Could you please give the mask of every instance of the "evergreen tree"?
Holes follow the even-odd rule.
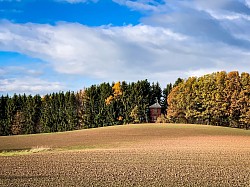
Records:
[[[41,121],[40,123],[41,117],[42,103],[42,99],[40,95],[35,95],[33,98],[32,107],[33,105],[32,109],[33,107],[32,119],[34,127],[33,126],[34,132],[35,133],[40,133],[42,131],[41,128]]]
[[[9,102],[8,99],[9,101],[9,96],[7,95],[6,97],[2,96],[1,95],[0,102],[0,135],[8,135],[9,131],[8,128],[7,124],[8,126],[7,110],[7,103]]]
[[[31,95],[29,95],[24,101],[23,105],[22,112],[24,116],[24,122],[22,134],[28,134],[35,133],[35,128],[34,130],[35,125],[33,117],[35,111],[34,110],[34,104],[33,99]]]
[[[163,94],[162,100],[162,104],[161,102],[162,108],[162,112],[165,113],[166,113],[166,112],[168,105],[167,100],[168,96],[170,93],[172,89],[173,88],[171,83],[170,83],[168,84],[167,84],[166,88],[163,89],[162,96]]]
[[[75,94],[73,93],[75,92],[71,92],[70,94],[69,92],[69,97],[67,102],[66,105],[67,110],[66,111],[67,127],[65,130],[74,130],[79,129],[78,115],[77,110],[77,99]]]
[[[46,96],[42,97],[42,101],[41,118],[40,122],[41,124],[41,132],[45,133],[52,132],[53,121],[52,118],[51,114],[52,112],[51,113],[52,108],[51,99],[51,95],[44,95]]]
[[[84,112],[85,114],[84,107],[84,101],[86,96],[85,91],[86,90],[80,90],[80,91],[76,93],[77,110],[77,116],[78,120],[79,128],[80,129],[84,128]]]

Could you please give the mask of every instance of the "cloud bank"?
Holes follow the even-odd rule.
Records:
[[[147,15],[141,19],[141,24],[137,25],[126,25],[121,27],[108,25],[109,26],[90,27],[77,23],[73,23],[59,22],[55,25],[37,24],[33,23],[19,24],[4,20],[0,21],[0,50],[5,51],[13,51],[33,57],[38,58],[52,66],[57,73],[64,75],[77,75],[97,80],[110,82],[119,80],[136,81],[140,79],[148,79],[151,81],[159,81],[164,87],[167,83],[175,81],[178,77],[199,76],[206,73],[223,70],[230,71],[234,70],[250,72],[249,60],[250,54],[250,37],[249,33],[250,27],[250,10],[248,1],[243,1],[219,0],[215,2],[209,2],[204,0],[162,1],[147,1],[143,0],[137,1],[115,0],[113,1],[137,11],[148,11]],[[0,89],[7,88],[11,80],[6,80]],[[48,91],[53,82],[51,79],[51,83],[42,82],[42,85],[48,85]],[[22,88],[21,82],[15,82],[11,83]],[[36,84],[37,80],[33,79],[30,84]],[[58,88],[62,88],[62,84],[57,82]],[[36,88],[38,92],[39,87]]]

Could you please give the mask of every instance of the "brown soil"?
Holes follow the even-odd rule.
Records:
[[[37,153],[28,155],[10,156],[4,156],[0,157],[0,186],[250,186],[250,131],[217,127],[181,125],[176,127],[176,125],[154,125],[148,124],[143,126],[135,125],[103,128],[63,133],[25,136],[0,137],[0,150],[15,149],[23,149],[42,146],[47,146],[55,148],[68,147],[60,151],[56,150],[51,152]],[[83,148],[83,150],[75,150],[72,148]],[[69,150],[69,146],[74,150]]]

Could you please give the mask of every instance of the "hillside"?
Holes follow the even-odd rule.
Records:
[[[164,124],[135,124],[127,125],[106,127],[67,132],[31,135],[24,135],[4,137],[0,137],[0,149],[2,153],[0,155],[0,186],[118,186],[249,186],[250,160],[250,131],[223,127],[196,125]],[[48,148],[45,152],[33,151],[19,151],[25,149],[35,149],[38,148]],[[11,152],[16,154],[16,156],[9,156]]]
[[[215,140],[222,137],[225,139],[236,138],[240,135],[248,139],[250,135],[250,131],[239,129],[235,129],[211,126],[195,125],[173,124],[134,124],[130,125],[114,126],[90,129],[55,133],[50,133],[31,135],[24,135],[1,137],[0,135],[0,151],[30,149],[37,147],[62,148],[69,149],[94,148],[98,149],[105,148],[128,148],[140,146],[147,146],[151,141],[161,140],[162,147],[163,146],[174,140],[178,139],[178,141],[197,138],[204,139],[212,138]]]

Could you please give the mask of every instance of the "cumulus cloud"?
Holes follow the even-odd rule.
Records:
[[[190,0],[185,0],[183,1],[171,1],[166,5],[170,10],[166,12],[155,13],[147,17],[142,19],[144,23],[151,25],[161,26],[167,28],[169,28],[175,32],[181,33],[190,36],[199,40],[200,42],[205,41],[216,42],[220,42],[239,47],[245,48],[245,50],[250,50],[250,41],[242,39],[250,36],[245,33],[243,37],[243,32],[235,29],[237,25],[242,25],[242,27],[246,31],[247,27],[243,27],[242,23],[244,21],[244,26],[250,24],[249,13],[250,15],[250,10],[246,4],[242,1],[220,0],[213,2],[202,0],[188,1]]]
[[[151,81],[159,81],[164,86],[166,83],[175,81],[178,77],[199,76],[203,74],[224,70],[229,71],[237,70],[241,72],[246,71],[250,72],[249,60],[250,58],[250,37],[249,32],[250,28],[249,7],[246,1],[219,0],[215,2],[199,0],[188,1],[188,0],[179,1],[171,0],[164,3],[164,1],[142,0],[135,1],[121,0],[113,0],[115,2],[128,7],[134,10],[149,11],[150,13],[140,21],[143,22],[138,25],[90,27],[76,23],[66,23],[62,22],[52,25],[30,23],[24,24],[18,24],[7,21],[0,21],[0,50],[11,51],[18,52],[34,58],[38,58],[47,63],[58,73],[65,76],[72,75],[108,82],[120,80],[135,81],[142,79],[148,79]],[[53,88],[51,85],[55,83],[58,89],[65,85],[55,81],[48,81],[37,77],[31,80],[30,85],[34,85],[40,80],[44,86],[48,85],[48,90]],[[26,90],[25,81],[2,78],[6,82],[5,86],[11,82],[16,85],[24,85]],[[7,70],[0,68],[0,78]],[[28,74],[22,77],[35,77],[32,75]]]
[[[199,41],[194,37],[181,33],[175,32],[169,28],[158,26],[143,25],[116,27],[109,26],[93,27],[88,27],[80,24],[66,23],[59,23],[55,26],[34,24],[16,24],[3,20],[0,24],[0,50],[4,50],[15,51],[33,57],[41,59],[51,64],[54,69],[59,73],[64,74],[71,74],[93,78],[105,81],[121,80],[136,81],[139,79],[148,79],[154,81],[158,80],[165,85],[168,81],[173,81],[178,77],[193,75],[197,72],[209,72],[219,70],[232,70],[236,69],[240,70],[247,71],[246,65],[249,58],[249,53],[241,50],[240,46],[231,45],[227,42],[215,41]]]
[[[165,27],[170,29],[175,32],[194,37],[203,41],[206,40],[217,41],[240,47],[244,47],[248,51],[250,47],[249,36],[248,32],[250,23],[250,12],[249,1],[239,0],[219,0],[215,1],[199,0],[189,0],[177,1],[173,0],[167,1],[145,0],[138,0],[134,1],[126,0],[115,0],[113,1],[128,7],[134,10],[151,10],[148,16],[142,18],[142,22],[149,25]]]
[[[89,76],[100,78],[106,78],[115,75],[121,75],[121,72],[128,75],[142,71],[141,66],[145,66],[145,72],[150,72],[150,68],[157,68],[159,72],[166,61],[163,57],[173,49],[168,44],[174,41],[179,42],[186,40],[185,36],[172,32],[166,29],[143,25],[118,27],[101,27],[91,28],[78,24],[61,23],[56,26],[29,24],[21,25],[8,22],[3,22],[0,31],[0,39],[1,43],[0,48],[3,50],[10,50],[15,51],[50,62],[58,72],[69,74],[83,74]],[[178,66],[171,65],[178,70]],[[133,64],[132,69],[130,64]]]

